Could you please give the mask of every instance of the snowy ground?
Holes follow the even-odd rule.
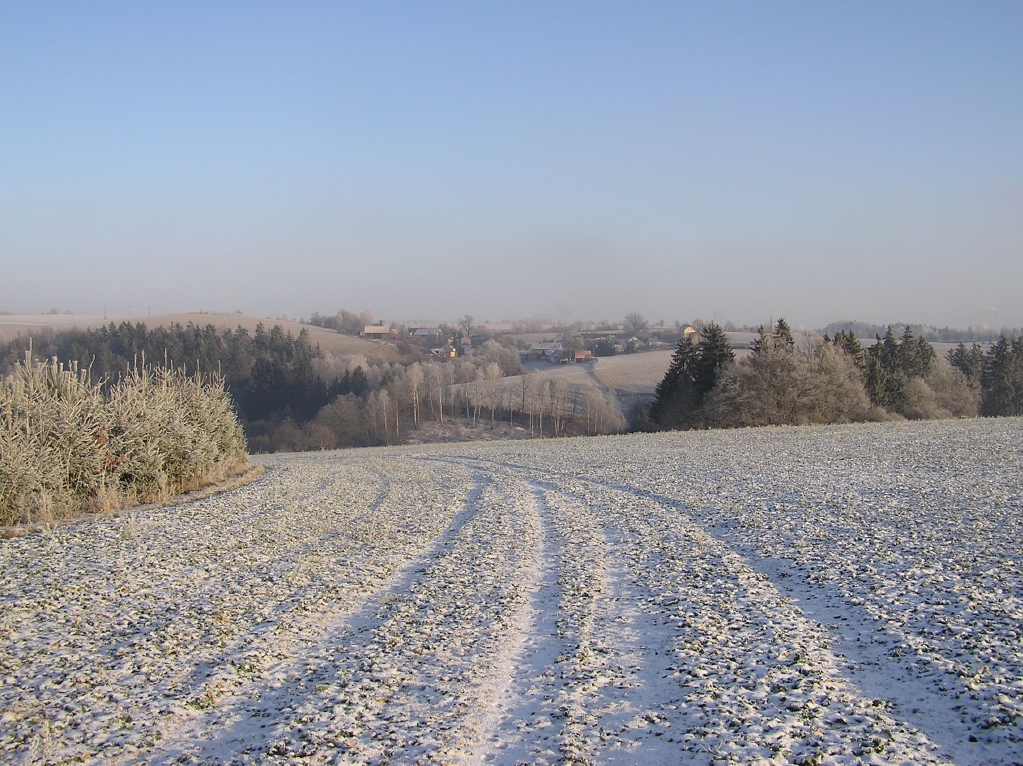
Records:
[[[1023,421],[1001,420],[720,432],[403,448],[269,457],[265,477],[248,486],[197,502],[0,541],[0,763],[699,763],[1023,763]]]

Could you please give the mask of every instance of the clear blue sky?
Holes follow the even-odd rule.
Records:
[[[780,315],[809,327],[844,318],[965,325],[994,309],[997,324],[1023,325],[1023,2],[504,3],[6,2],[0,13],[0,310],[34,313],[54,307],[76,311],[231,309],[272,316],[368,309],[387,318],[619,318],[630,310],[670,322],[700,317],[754,324]]]

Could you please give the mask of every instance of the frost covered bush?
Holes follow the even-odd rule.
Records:
[[[710,396],[706,406],[707,422],[715,427],[739,427],[773,425],[793,425],[854,422],[869,419],[870,403],[866,395],[859,372],[849,355],[827,343],[815,343],[803,352],[788,344],[766,343],[748,358],[725,369]]]
[[[907,328],[900,342],[891,330],[866,351],[851,332],[839,332],[834,339],[809,336],[798,347],[787,323],[780,319],[771,332],[762,326],[751,354],[742,360],[720,364],[711,388],[696,397],[694,386],[678,386],[678,370],[693,346],[680,341],[670,369],[659,386],[651,412],[654,424],[663,428],[739,427],[975,417],[980,410],[987,415],[980,403],[991,399],[987,389],[978,390],[978,384],[965,371],[978,378],[983,356],[978,346],[969,352],[963,345],[946,359],[938,359],[930,344]],[[1014,386],[1011,375],[1003,375],[1005,394],[990,414],[1012,414],[1015,410],[1005,404],[1016,389],[1023,391],[1023,385]],[[1010,364],[987,362],[985,369],[1008,370]],[[1008,343],[1002,342],[1001,357],[1010,358]]]
[[[34,362],[29,358],[0,383],[0,525],[47,521],[87,510],[152,500],[196,488],[236,472],[247,464],[245,440],[230,400],[220,379],[208,381],[169,370],[132,370],[106,393],[76,366]]]
[[[907,419],[942,419],[956,417],[975,417],[978,413],[979,395],[969,385],[965,376],[945,359],[938,359],[926,377],[912,378],[905,383],[905,402],[903,413]]]
[[[10,524],[22,519],[47,519],[61,509],[79,506],[99,491],[104,471],[104,457],[98,443],[105,429],[104,402],[99,390],[89,384],[85,373],[74,367],[67,369],[59,365],[26,364],[20,366],[0,384],[0,524]]]

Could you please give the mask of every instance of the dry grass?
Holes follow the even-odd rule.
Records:
[[[134,503],[155,501],[225,479],[247,464],[245,439],[221,380],[210,381],[169,370],[133,370],[106,394],[77,367],[66,368],[57,362],[41,363],[28,359],[0,383],[0,526],[46,522],[72,517],[84,511],[107,511]]]
[[[209,476],[209,483],[199,489],[140,505],[125,505],[115,508],[109,508],[95,512],[81,513],[72,517],[50,520],[38,523],[0,526],[0,539],[9,539],[27,534],[42,532],[51,532],[57,528],[88,521],[97,518],[114,518],[127,515],[129,525],[133,526],[138,523],[138,513],[152,509],[184,504],[211,497],[218,494],[242,487],[256,480],[264,474],[266,468],[262,465],[241,464],[233,472],[221,480],[215,480]]]
[[[670,364],[673,350],[662,350],[611,357],[602,357],[597,360],[594,374],[602,384],[617,391],[641,394],[652,394],[664,376]]]

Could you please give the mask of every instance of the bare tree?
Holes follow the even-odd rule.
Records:
[[[391,398],[385,389],[381,389],[376,394],[378,409],[377,413],[380,420],[385,444],[390,444],[390,438],[389,429],[392,406]]]
[[[501,375],[501,369],[496,362],[491,362],[484,367],[485,389],[485,393],[491,416],[491,425],[492,431],[495,427],[496,419],[496,410],[500,399],[501,389],[499,382]]]
[[[527,411],[527,398],[530,386],[530,379],[529,375],[523,374],[520,377],[520,402],[519,411],[524,416]],[[530,427],[532,433],[532,418],[530,418]]]
[[[543,418],[548,406],[551,383],[546,377],[541,377],[537,383],[536,400],[539,420],[538,427],[539,434],[543,437]]]
[[[443,395],[446,396],[448,403],[448,410],[452,418],[456,417],[458,388],[455,384],[456,376],[456,371],[454,365],[448,363],[442,365],[443,379],[444,383],[442,389]]]
[[[473,416],[472,425],[475,426],[478,421],[482,404],[483,397],[486,387],[486,378],[485,373],[482,369],[476,368],[471,385],[472,389],[473,411]]]
[[[976,417],[979,409],[979,392],[972,389],[966,377],[961,371],[950,364],[946,358],[938,359],[925,379],[928,386],[935,394],[936,405],[953,417]]]
[[[442,423],[443,421],[443,404],[444,374],[440,365],[433,363],[428,363],[423,366],[425,391],[425,395],[432,408],[435,417]]]
[[[414,427],[418,430],[420,422],[420,396],[424,381],[424,373],[422,367],[419,363],[415,363],[406,368],[405,375],[405,383],[410,400],[412,410]]]
[[[555,437],[562,435],[564,429],[567,401],[569,389],[567,381],[557,378],[549,382],[547,391],[550,413]]]
[[[710,424],[726,427],[844,422],[861,420],[867,417],[870,404],[863,386],[862,376],[849,355],[832,345],[813,341],[800,350],[787,343],[768,340],[753,354],[739,363],[726,367],[711,393],[702,415]]]
[[[606,394],[594,388],[586,392],[584,400],[584,406],[586,413],[586,432],[590,435],[616,433],[624,430],[627,426],[624,418],[620,412],[613,394]]]
[[[496,362],[501,369],[503,375],[508,376],[517,375],[522,372],[520,356],[516,349],[504,346],[495,340],[491,339],[482,344],[479,355],[487,362]]]
[[[625,317],[623,327],[625,333],[631,335],[635,335],[646,330],[649,324],[643,315],[637,312],[630,312]]]
[[[513,390],[502,387],[500,390],[501,392],[501,406],[507,411],[508,417],[508,423],[509,427],[513,426],[513,419],[515,394]]]
[[[464,405],[466,420],[469,421],[472,419],[472,392],[469,384],[475,381],[475,367],[470,359],[462,358],[459,362],[456,371],[456,379],[459,385]]]
[[[539,409],[538,404],[541,400],[541,391],[542,377],[539,373],[534,371],[523,377],[523,411],[529,414],[529,421],[530,435],[534,435],[535,431],[534,419],[539,413]],[[542,428],[542,416],[540,416],[540,423]]]

